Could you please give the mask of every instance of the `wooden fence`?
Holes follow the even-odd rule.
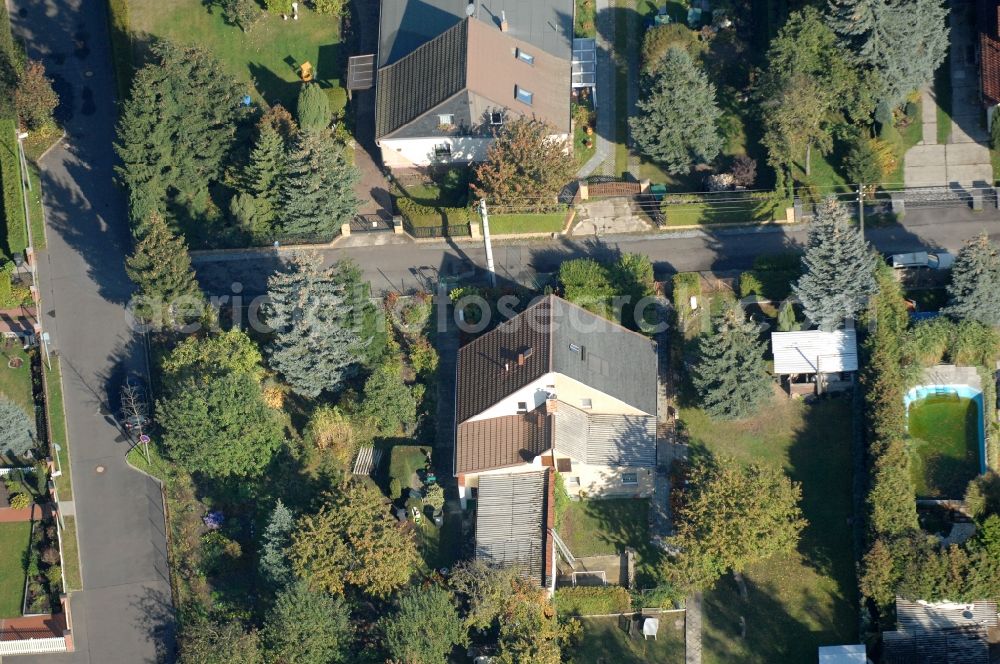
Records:
[[[606,182],[596,182],[588,185],[588,195],[591,198],[604,197],[631,197],[638,196],[642,191],[642,184],[639,182],[625,181],[610,181]]]

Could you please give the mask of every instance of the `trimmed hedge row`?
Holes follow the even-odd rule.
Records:
[[[9,255],[13,255],[23,252],[28,245],[23,196],[20,179],[20,169],[14,120],[0,120],[0,185],[2,185],[2,199],[0,199],[6,231],[6,243]]]
[[[576,615],[580,616],[624,613],[632,610],[632,599],[628,590],[619,586],[578,586],[556,589],[554,601],[558,612],[562,615]]]

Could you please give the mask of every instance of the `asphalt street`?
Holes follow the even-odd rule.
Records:
[[[722,271],[748,269],[756,257],[800,248],[806,240],[806,228],[777,226],[760,229],[736,229],[699,232],[607,236],[539,241],[494,241],[495,268],[499,279],[530,284],[538,273],[554,273],[562,260],[585,255],[597,256],[621,250],[646,254],[650,257],[660,278],[674,272],[702,270]],[[349,256],[359,263],[375,291],[423,289],[442,277],[485,278],[486,257],[482,242],[395,243],[373,246],[334,247],[320,250],[329,263]],[[966,239],[984,231],[1000,242],[1000,216],[995,208],[976,212],[961,204],[908,210],[902,223],[866,229],[866,237],[879,251],[892,253],[928,249],[957,251]],[[198,253],[193,260],[204,289],[213,295],[249,297],[264,292],[267,278],[291,256],[292,250],[270,251],[251,253]],[[397,239],[371,237],[372,242]],[[352,241],[366,241],[354,235]]]
[[[75,506],[82,563],[83,591],[71,593],[75,654],[17,658],[19,662],[78,662],[92,664],[136,664],[157,661],[157,650],[169,652],[172,640],[172,612],[160,487],[154,480],[129,468],[123,460],[128,446],[109,413],[117,410],[118,383],[126,370],[145,370],[144,358],[124,308],[133,287],[125,275],[123,259],[130,246],[122,192],[113,184],[113,145],[116,108],[107,29],[106,3],[95,0],[14,0],[12,15],[17,36],[25,40],[30,57],[42,60],[62,100],[58,113],[68,135],[41,160],[48,248],[39,255],[43,324],[62,363]]]

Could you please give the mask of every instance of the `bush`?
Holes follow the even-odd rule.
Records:
[[[419,375],[423,375],[431,373],[437,369],[439,358],[437,351],[435,349],[425,337],[420,337],[410,348],[410,362],[415,372]]]
[[[41,561],[48,565],[54,565],[60,563],[60,554],[58,548],[52,546],[48,546],[41,552]]]
[[[666,25],[656,26],[647,30],[643,38],[642,47],[642,66],[644,71],[650,71],[660,64],[669,49],[675,47],[687,51],[689,55],[696,56],[699,49],[697,33],[691,30],[681,23],[671,23]]]
[[[52,565],[46,570],[45,574],[51,590],[53,591],[57,591],[61,588],[62,582],[62,570],[60,565],[56,564],[57,565]]]
[[[995,110],[992,121],[991,132],[991,143],[994,150],[1000,150],[1000,111]]]
[[[331,115],[329,100],[324,91],[314,82],[303,86],[298,96],[297,105],[297,117],[300,127],[305,130],[323,130],[329,126]]]
[[[740,296],[745,298],[751,295],[756,295],[763,296],[764,292],[763,286],[761,282],[753,271],[745,271],[740,275],[739,282],[739,292]]]
[[[22,408],[5,397],[0,396],[0,452],[19,458],[28,454],[35,447],[35,423]]]
[[[52,123],[54,110],[58,105],[59,99],[52,87],[52,82],[45,74],[45,69],[42,63],[35,61],[29,61],[21,76],[15,96],[15,104],[18,114],[29,129],[36,130]]]
[[[558,613],[563,616],[572,615],[585,616],[627,612],[631,610],[632,600],[628,590],[619,586],[605,586],[599,587],[581,586],[566,588],[561,588],[556,590],[554,602]]]
[[[223,7],[223,15],[226,22],[238,27],[245,33],[249,32],[262,17],[263,13],[256,0],[225,0]]]
[[[402,493],[401,484],[399,479],[395,477],[391,477],[389,484],[389,495],[390,499],[395,500],[399,499]]]
[[[12,509],[26,509],[33,503],[29,495],[25,493],[17,493],[10,496],[9,502]]]
[[[6,241],[9,255],[21,253],[27,248],[28,243],[22,191],[20,170],[14,120],[1,120],[0,125],[0,185],[2,185],[2,199],[3,219],[6,226]]]
[[[905,113],[906,117],[909,121],[913,121],[917,120],[917,116],[919,111],[917,104],[912,101],[907,101],[905,105]]]

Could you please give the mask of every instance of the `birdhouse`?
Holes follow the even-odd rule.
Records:
[[[304,62],[300,68],[300,77],[304,82],[308,82],[312,81],[314,76],[313,67],[310,62]]]

